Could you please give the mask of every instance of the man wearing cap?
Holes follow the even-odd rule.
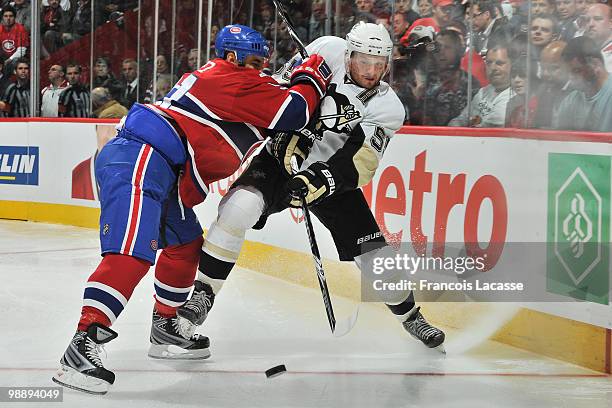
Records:
[[[453,0],[433,0],[433,15],[429,18],[422,18],[415,21],[401,38],[400,43],[406,47],[409,43],[409,38],[415,28],[419,26],[427,27],[431,27],[434,33],[437,33],[449,23],[450,23],[454,4]]]

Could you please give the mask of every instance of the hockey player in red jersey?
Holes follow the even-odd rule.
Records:
[[[218,34],[215,46],[217,58],[195,71],[182,77],[161,103],[154,105],[135,104],[120,124],[117,136],[104,146],[95,163],[101,207],[100,237],[103,259],[86,284],[77,331],[61,359],[61,368],[53,378],[56,383],[89,393],[104,394],[114,382],[114,373],[104,368],[98,353],[99,347],[118,335],[109,327],[124,309],[135,287],[155,261],[157,249],[162,248],[155,270],[155,303],[150,339],[149,357],[172,359],[203,359],[210,355],[208,338],[200,335],[182,335],[177,330],[176,309],[186,301],[192,286],[203,240],[202,229],[192,208],[207,196],[207,184],[231,175],[252,145],[264,138],[263,129],[280,130],[296,130],[305,127],[327,89],[332,76],[323,58],[314,54],[293,72],[289,86],[280,86],[274,79],[261,73],[269,52],[267,42],[260,33],[246,26],[233,25],[224,27]]]

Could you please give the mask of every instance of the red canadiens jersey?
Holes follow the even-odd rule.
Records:
[[[6,27],[0,24],[0,46],[2,50],[2,54],[7,58],[12,56],[19,47],[28,47],[30,42],[28,33],[24,26],[18,23],[15,23],[11,30],[7,31]]]
[[[208,191],[208,184],[227,177],[236,171],[245,155],[253,145],[265,138],[264,129],[287,130],[297,130],[306,126],[319,102],[319,95],[314,86],[304,83],[297,84],[289,88],[280,85],[272,78],[256,70],[237,66],[222,59],[214,59],[193,73],[185,74],[160,104],[146,106],[168,118],[186,142],[188,156],[184,171],[179,181],[180,198],[186,206],[192,207],[203,201]]]

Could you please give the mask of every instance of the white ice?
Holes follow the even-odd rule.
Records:
[[[478,327],[467,333],[447,330],[447,356],[429,350],[409,337],[388,311],[378,306],[362,304],[356,328],[344,338],[334,338],[329,332],[320,293],[251,271],[236,268],[216,301],[214,309],[201,332],[211,338],[212,358],[201,362],[154,361],[146,356],[152,306],[152,270],[136,289],[126,309],[113,327],[120,336],[107,345],[105,366],[116,373],[116,382],[106,396],[94,396],[65,389],[63,407],[319,407],[500,407],[556,407],[589,408],[612,407],[612,380],[602,374],[486,340],[500,320],[491,315]],[[0,386],[54,386],[50,379],[74,331],[79,315],[84,282],[99,262],[97,230],[15,221],[0,221]],[[263,371],[278,364],[285,364],[289,372],[268,380]],[[335,299],[339,313],[350,314],[354,304]],[[41,406],[37,404],[21,404],[17,406]],[[15,406],[0,402],[0,406]]]

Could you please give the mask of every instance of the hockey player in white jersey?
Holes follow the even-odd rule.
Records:
[[[360,188],[371,181],[393,134],[403,125],[404,111],[402,103],[391,88],[382,78],[389,70],[393,44],[386,29],[382,25],[360,22],[347,35],[345,40],[338,37],[321,37],[307,46],[307,52],[322,54],[333,72],[332,81],[320,106],[320,111],[300,133],[277,133],[234,184],[219,206],[217,219],[210,227],[201,255],[198,275],[192,296],[177,312],[180,328],[189,334],[203,323],[230,272],[237,261],[247,229],[262,229],[269,215],[282,211],[288,207],[301,207],[301,201],[295,197],[303,197],[312,212],[332,234],[341,261],[355,261],[357,267],[365,266],[367,257],[386,244]],[[415,304],[413,294],[409,292],[386,304],[410,334],[431,348],[439,346],[444,342],[444,333],[427,322]],[[293,175],[290,160],[293,155],[298,159],[300,171]],[[296,56],[285,68],[287,73],[300,57]],[[367,253],[360,243],[368,241]]]

